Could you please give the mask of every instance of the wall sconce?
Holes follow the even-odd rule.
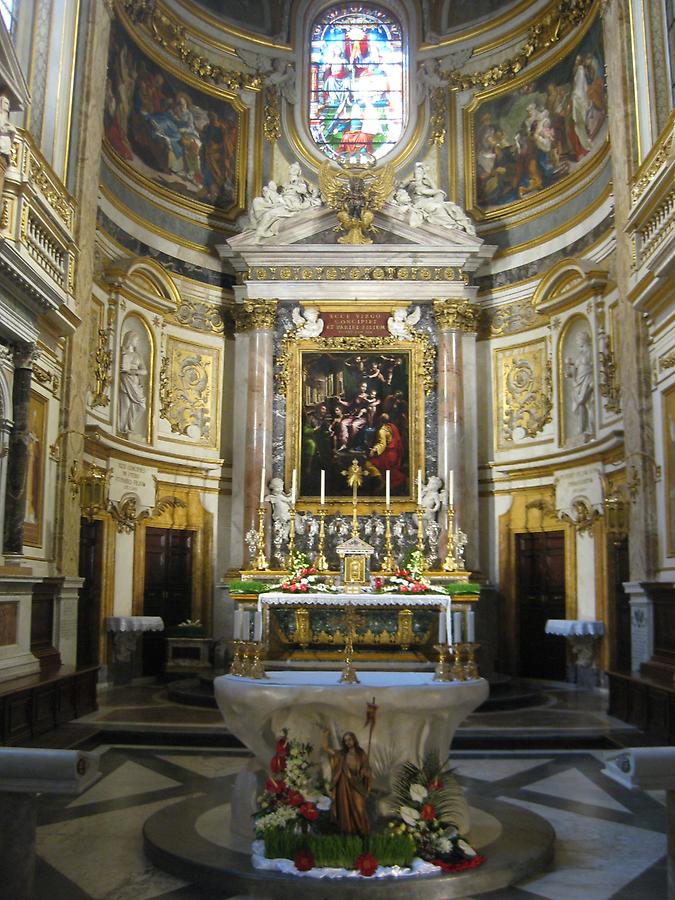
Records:
[[[604,497],[604,504],[607,530],[608,534],[618,540],[625,538],[628,534],[629,518],[629,504],[619,491],[615,491],[611,494]]]
[[[73,497],[79,492],[79,503],[82,515],[90,522],[94,520],[95,514],[107,511],[109,506],[109,481],[112,471],[91,462],[86,462],[81,470],[75,462],[70,471],[69,479]]]

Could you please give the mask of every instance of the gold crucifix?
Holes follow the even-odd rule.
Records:
[[[347,483],[352,489],[353,496],[352,499],[353,508],[352,529],[352,538],[358,538],[357,505],[357,499],[358,489],[363,482],[364,471],[359,465],[356,459],[353,459],[351,466],[348,470],[342,470],[342,474],[346,476]]]
[[[343,667],[339,683],[346,683],[351,684],[360,682],[353,664],[354,642],[356,635],[356,628],[363,620],[361,616],[357,614],[356,610],[353,606],[349,605],[346,609],[344,616],[344,624],[346,628],[344,653],[343,660]]]

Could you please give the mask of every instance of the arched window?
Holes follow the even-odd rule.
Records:
[[[406,112],[404,104],[404,55],[400,24],[390,12],[369,4],[349,3],[332,7],[317,18],[311,30],[309,113],[310,130],[313,140],[329,159],[365,154],[380,159],[392,150],[402,135]]]

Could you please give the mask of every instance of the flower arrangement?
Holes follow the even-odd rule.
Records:
[[[332,585],[325,583],[315,567],[311,564],[307,555],[295,550],[289,561],[289,577],[273,589],[285,592],[297,593],[320,592],[332,592],[336,590]]]
[[[395,833],[409,835],[414,839],[418,855],[424,860],[438,866],[445,871],[457,871],[481,865],[485,861],[459,833],[459,825],[465,817],[465,803],[460,786],[448,768],[439,764],[437,756],[429,755],[421,766],[406,762],[400,769],[395,784],[395,796],[399,804],[398,819],[389,823],[390,830]]]

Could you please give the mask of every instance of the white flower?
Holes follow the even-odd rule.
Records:
[[[457,843],[458,848],[463,851],[466,856],[470,858],[476,856],[477,852],[464,840],[460,838]]]
[[[331,798],[327,796],[323,795],[316,802],[316,806],[318,810],[322,811],[326,811],[330,809],[331,803]]]
[[[401,817],[406,824],[414,827],[421,817],[419,811],[411,807],[405,806],[400,807],[400,813]]]
[[[427,789],[422,785],[418,783],[410,785],[410,795],[413,800],[418,803],[423,803],[428,795]]]
[[[446,837],[441,837],[435,841],[435,846],[437,850],[441,853],[450,853],[452,849],[452,844],[450,840]]]

